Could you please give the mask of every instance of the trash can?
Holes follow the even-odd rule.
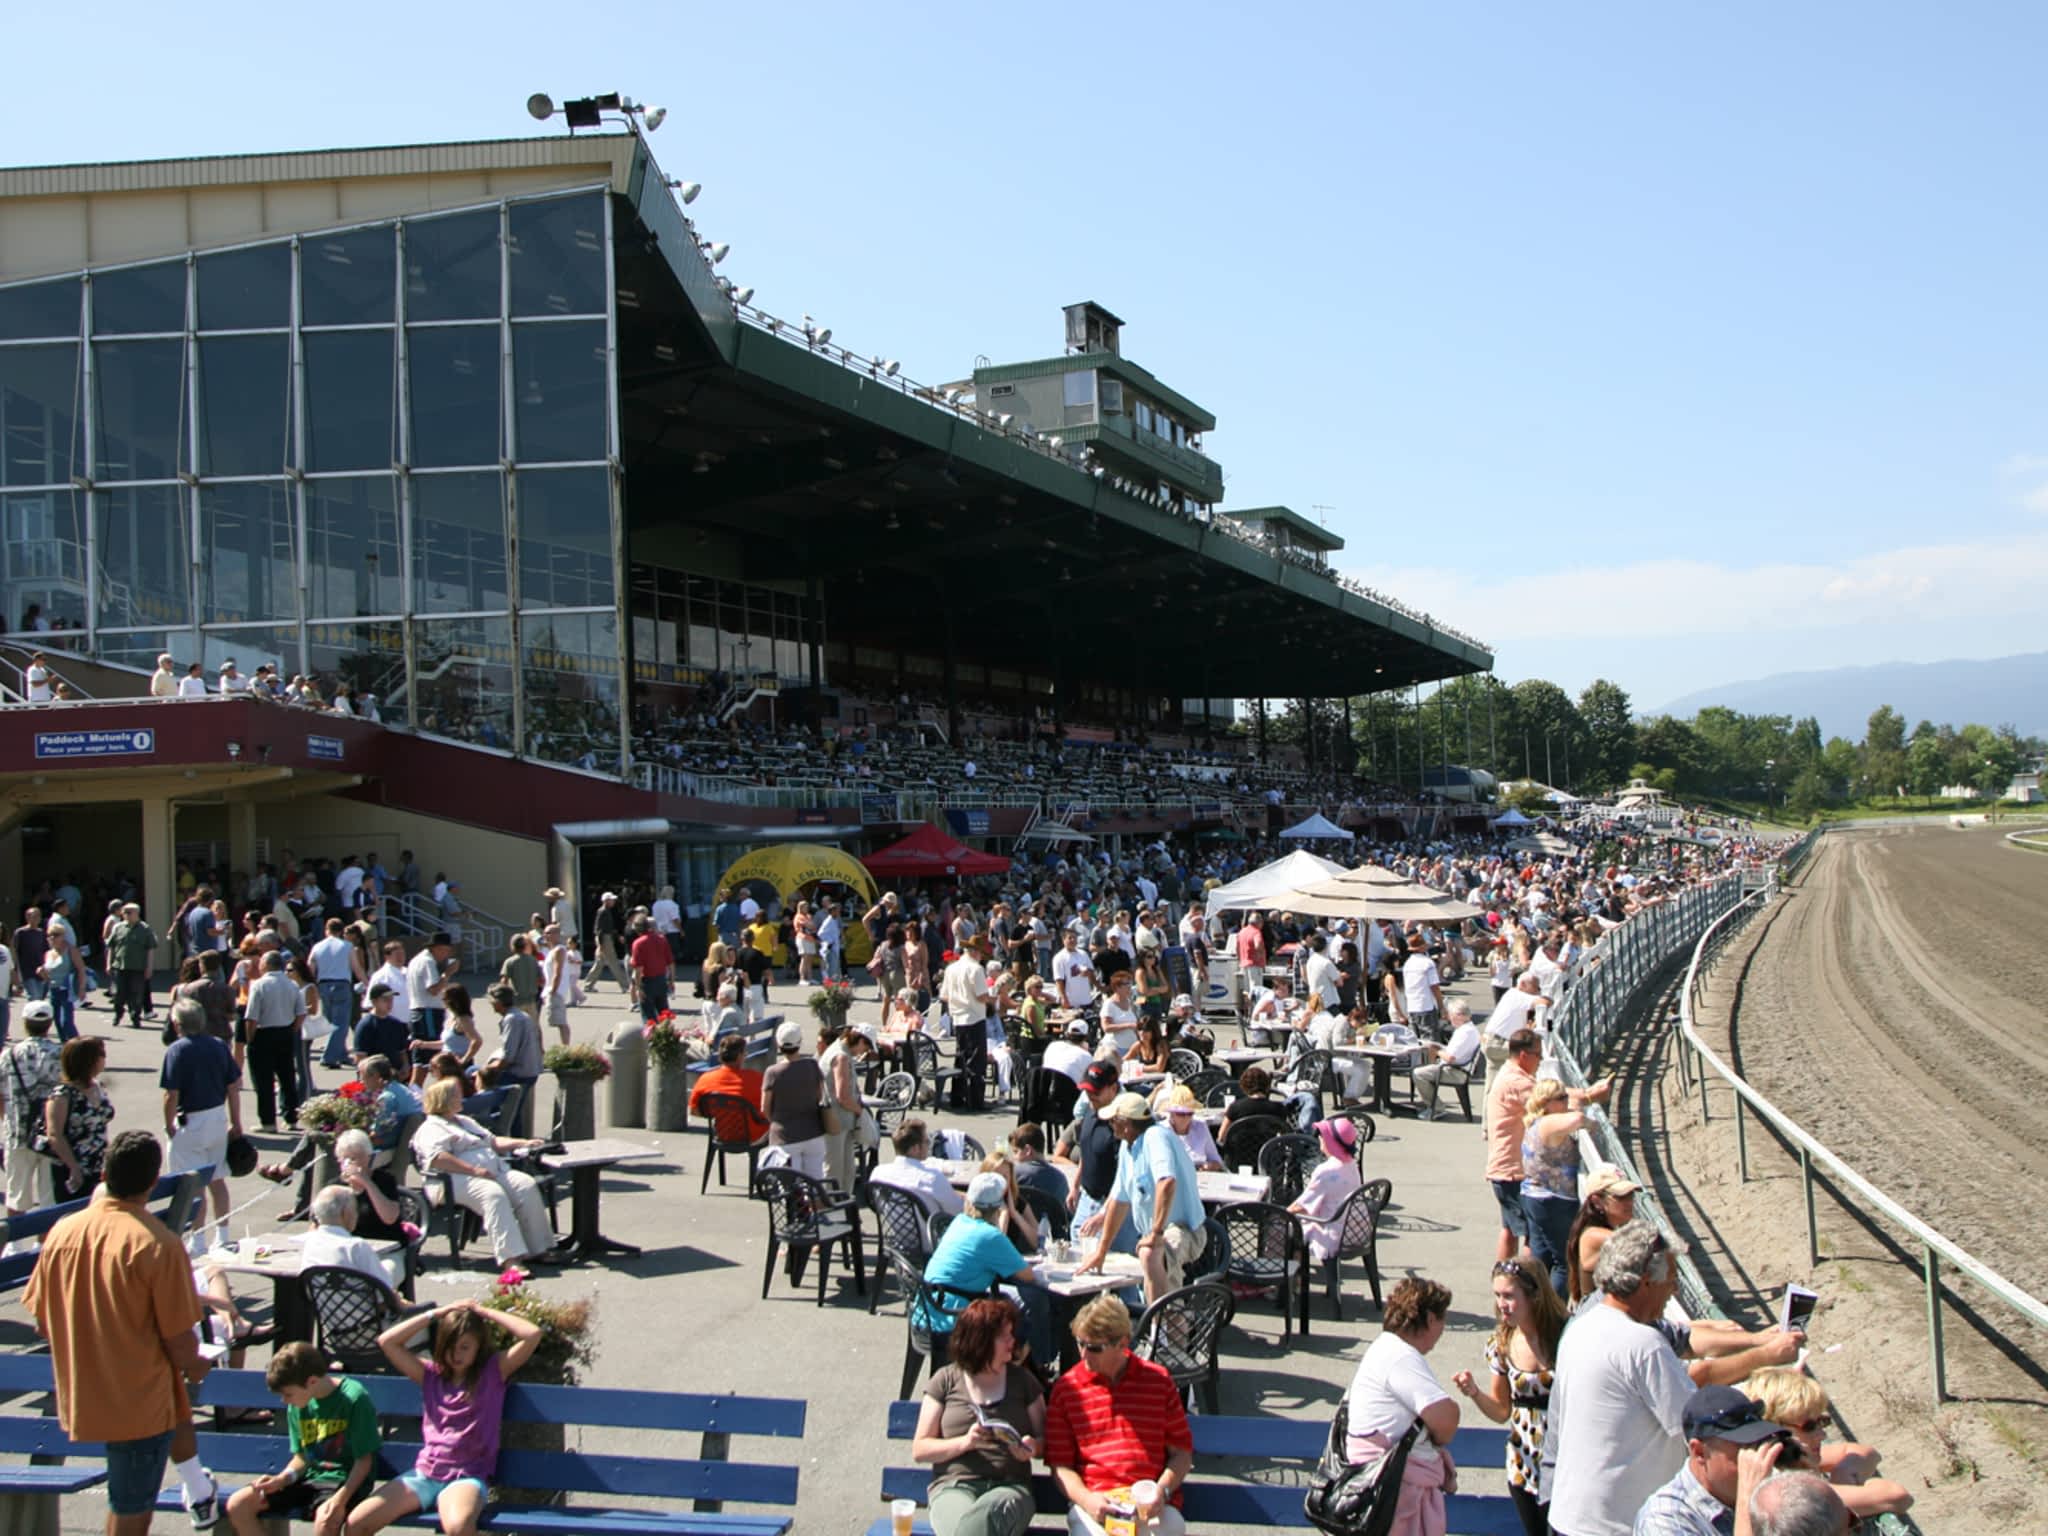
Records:
[[[629,1017],[617,1025],[608,1040],[605,1049],[611,1068],[608,1084],[607,1121],[611,1128],[642,1128],[646,1125],[647,1055],[643,1023]]]

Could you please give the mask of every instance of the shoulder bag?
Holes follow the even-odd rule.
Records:
[[[1356,1464],[1347,1460],[1348,1399],[1340,1401],[1323,1457],[1312,1476],[1304,1501],[1304,1514],[1310,1523],[1328,1536],[1386,1536],[1394,1523],[1405,1466],[1422,1425],[1419,1419],[1378,1460]]]

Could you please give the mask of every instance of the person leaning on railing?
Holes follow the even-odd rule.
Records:
[[[1856,1519],[1907,1512],[1914,1502],[1911,1493],[1899,1482],[1875,1476],[1882,1457],[1874,1447],[1854,1442],[1826,1442],[1823,1435],[1834,1424],[1826,1391],[1819,1382],[1796,1367],[1770,1367],[1755,1371],[1741,1387],[1766,1419],[1791,1431],[1801,1465],[1826,1477]],[[1780,1469],[1791,1463],[1781,1454]]]

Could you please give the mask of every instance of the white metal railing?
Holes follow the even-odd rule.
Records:
[[[383,911],[384,927],[389,934],[422,936],[445,930],[455,938],[462,957],[464,969],[494,976],[507,953],[508,927],[504,920],[466,905],[454,914],[444,914],[431,899],[418,893],[402,893],[386,899]]]
[[[1697,1034],[1693,1015],[1694,995],[1701,982],[1705,964],[1720,941],[1773,898],[1776,892],[1766,889],[1717,921],[1696,944],[1680,995],[1680,1032],[1692,1055],[1679,1054],[1688,1089],[1697,1087],[1703,1124],[1710,1116],[1706,1074],[1708,1067],[1733,1090],[1739,1173],[1745,1183],[1749,1177],[1745,1105],[1798,1151],[1805,1206],[1810,1264],[1820,1263],[1813,1164],[1817,1163],[1889,1222],[1911,1236],[1921,1247],[1933,1393],[1937,1404],[1946,1399],[1946,1370],[1940,1298],[1942,1260],[2035,1324],[2048,1327],[2048,1304],[2006,1279],[1890,1197],[1787,1116],[1727,1065]],[[1814,833],[1801,841],[1809,846]]]

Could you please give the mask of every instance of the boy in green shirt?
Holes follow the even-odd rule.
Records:
[[[368,1493],[381,1441],[375,1408],[366,1390],[352,1379],[328,1374],[325,1357],[311,1343],[295,1342],[277,1350],[266,1372],[266,1383],[286,1404],[291,1461],[282,1473],[263,1476],[231,1495],[225,1510],[237,1536],[263,1536],[262,1517],[313,1514],[315,1536],[341,1536],[349,1509]]]

